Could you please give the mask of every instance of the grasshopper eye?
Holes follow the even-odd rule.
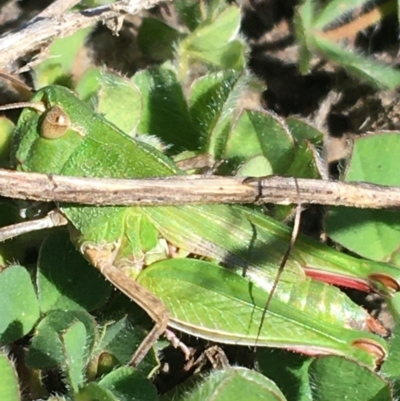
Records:
[[[68,115],[61,107],[57,106],[53,106],[45,115],[40,128],[41,136],[48,139],[55,139],[61,137],[68,129],[71,125],[71,121]]]

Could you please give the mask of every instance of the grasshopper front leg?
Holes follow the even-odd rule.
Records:
[[[129,364],[136,367],[143,359],[157,340],[166,330],[170,316],[163,302],[149,291],[142,286],[137,282],[126,275],[119,269],[112,264],[115,257],[115,250],[110,251],[109,247],[104,247],[87,245],[84,250],[84,254],[89,260],[102,274],[109,281],[118,289],[141,307],[150,317],[156,323],[152,329],[141,343],[132,357]]]

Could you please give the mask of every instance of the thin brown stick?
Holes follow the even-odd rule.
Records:
[[[54,17],[60,16],[67,11],[71,9],[81,1],[82,0],[56,0],[36,16],[35,19],[41,18]]]
[[[18,172],[0,169],[0,196],[19,199],[26,199],[40,201],[55,201],[99,205],[168,205],[230,203],[259,203],[296,204],[298,197],[294,178],[272,176],[261,179],[234,177],[208,177],[191,175],[146,179],[113,179],[72,177]],[[377,209],[400,207],[400,188],[362,183],[351,183],[311,179],[297,179],[302,203]]]
[[[268,311],[269,307],[277,288],[287,262],[293,249],[300,230],[300,226],[302,206],[302,202],[300,194],[300,191],[297,180],[295,177],[294,182],[296,187],[297,197],[297,204],[293,227],[290,241],[286,251],[282,259],[280,264],[272,286],[270,291],[261,317],[255,345],[257,347],[257,342],[262,330],[266,315]]]
[[[29,22],[22,28],[13,33],[9,33],[5,34],[0,37],[0,69],[4,68],[11,62],[34,51],[39,49],[55,39],[65,37],[71,35],[81,29],[91,26],[100,21],[118,17],[129,11],[135,13],[153,6],[162,0],[137,0],[133,2],[120,1],[115,3],[78,12],[72,12],[55,17],[54,14],[58,9],[51,6],[43,11],[41,15],[46,17],[40,18],[36,17]],[[74,2],[69,1],[68,6]],[[52,17],[46,16],[48,13]]]
[[[0,228],[0,243],[7,240],[21,235],[35,231],[62,226],[68,224],[68,220],[60,213],[56,211],[52,211],[46,216],[42,218],[34,220],[27,221]]]
[[[381,4],[376,5],[376,7],[369,11],[359,16],[354,20],[347,23],[339,27],[326,31],[322,31],[318,32],[318,35],[332,41],[338,41],[345,38],[354,38],[358,33],[367,28],[383,20],[387,15],[394,14],[396,10],[396,4],[392,1],[389,0],[388,2]]]

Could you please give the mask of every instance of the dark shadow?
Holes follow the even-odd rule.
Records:
[[[3,331],[2,338],[2,344],[9,344],[23,337],[23,328],[21,322],[17,320],[15,320],[9,324],[7,328]]]
[[[304,391],[304,379],[299,374],[305,363],[306,364],[309,357],[284,350],[263,348],[258,350],[257,353],[259,368],[260,373],[261,373],[273,381],[283,393],[288,401],[296,401],[300,399],[302,394]]]

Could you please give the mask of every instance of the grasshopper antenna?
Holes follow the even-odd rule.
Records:
[[[0,78],[8,83],[8,85],[4,85],[7,90],[19,95],[18,96],[21,100],[28,101],[33,96],[34,90],[30,87],[27,84],[17,77],[2,70],[0,70]]]
[[[261,332],[269,306],[271,302],[279,282],[285,266],[298,236],[301,218],[301,213],[302,207],[299,186],[296,178],[294,177],[297,195],[297,204],[295,216],[294,220],[294,224],[291,237],[288,247],[281,262],[276,276],[272,287],[267,300],[262,314],[260,323],[256,339],[255,346],[257,345],[257,340],[260,336]]]
[[[12,75],[0,70],[0,79],[5,81],[10,85],[5,87],[10,90],[19,95],[19,99],[23,101],[6,104],[0,106],[0,111],[5,110],[19,109],[27,107],[32,108],[40,112],[44,112],[46,110],[44,104],[39,102],[34,103],[29,101],[32,97],[35,91],[27,85],[20,79]]]
[[[24,108],[29,108],[34,109],[40,112],[44,112],[46,109],[44,104],[40,102],[35,103],[33,102],[17,102],[15,103],[6,104],[1,106],[0,107],[0,111]]]

